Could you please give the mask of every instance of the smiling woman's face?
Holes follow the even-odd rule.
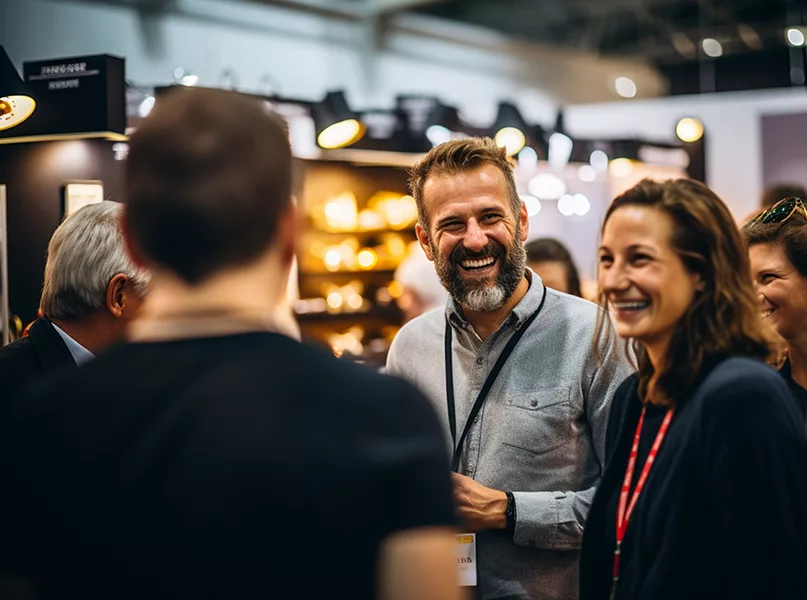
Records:
[[[749,250],[751,273],[760,302],[762,315],[779,335],[787,341],[791,341],[807,332],[807,278],[801,275],[787,257],[781,247],[773,244],[754,244]]]
[[[698,275],[689,272],[672,245],[674,222],[668,213],[658,208],[635,205],[626,205],[613,211],[604,228],[602,245],[599,252],[599,283],[615,316],[617,331],[621,337],[638,339],[650,348],[659,344],[664,348],[692,302],[700,279]]]

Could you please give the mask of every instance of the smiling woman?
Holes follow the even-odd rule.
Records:
[[[760,302],[763,317],[782,338],[786,343],[787,356],[781,370],[798,402],[803,417],[807,418],[807,211],[801,199],[792,197],[781,201],[748,223],[743,229],[748,244],[752,275]]]
[[[625,381],[615,395],[607,431],[607,465],[585,528],[580,566],[580,599],[591,600],[670,597],[675,598],[788,599],[807,596],[807,585],[802,576],[807,557],[807,437],[785,382],[763,362],[770,349],[748,272],[748,259],[743,241],[725,204],[703,184],[689,180],[658,182],[646,180],[614,200],[606,214],[599,253],[599,280],[602,303],[611,310],[619,335],[634,344],[640,371]],[[765,526],[749,534],[744,525],[758,521],[760,506],[765,506]]]

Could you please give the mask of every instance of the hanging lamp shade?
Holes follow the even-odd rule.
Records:
[[[495,142],[501,147],[505,148],[508,156],[513,156],[519,152],[526,144],[526,133],[528,127],[517,107],[513,104],[509,102],[501,102],[493,129]]]
[[[352,144],[362,138],[366,130],[365,126],[354,112],[350,110],[343,92],[328,92],[324,99],[313,107],[313,114],[317,135],[317,142],[320,147],[327,149],[343,148]]]
[[[29,90],[14,67],[4,48],[0,45],[0,130],[10,129],[28,119],[36,108],[36,103]]]

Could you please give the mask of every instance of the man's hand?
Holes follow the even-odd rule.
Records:
[[[458,514],[466,529],[471,533],[487,530],[506,529],[507,523],[506,519],[507,497],[504,492],[485,487],[467,476],[455,473],[451,473],[454,486],[454,499]]]

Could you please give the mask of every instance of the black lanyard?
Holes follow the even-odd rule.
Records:
[[[452,329],[450,324],[446,321],[445,336],[445,353],[446,390],[449,424],[453,445],[453,453],[451,470],[456,472],[458,468],[463,445],[470,428],[481,409],[495,381],[515,347],[525,332],[538,315],[544,303],[546,296],[546,286],[544,286],[541,302],[536,310],[511,337],[484,383],[473,405],[458,442],[456,435],[456,419],[453,376],[452,339]]]

